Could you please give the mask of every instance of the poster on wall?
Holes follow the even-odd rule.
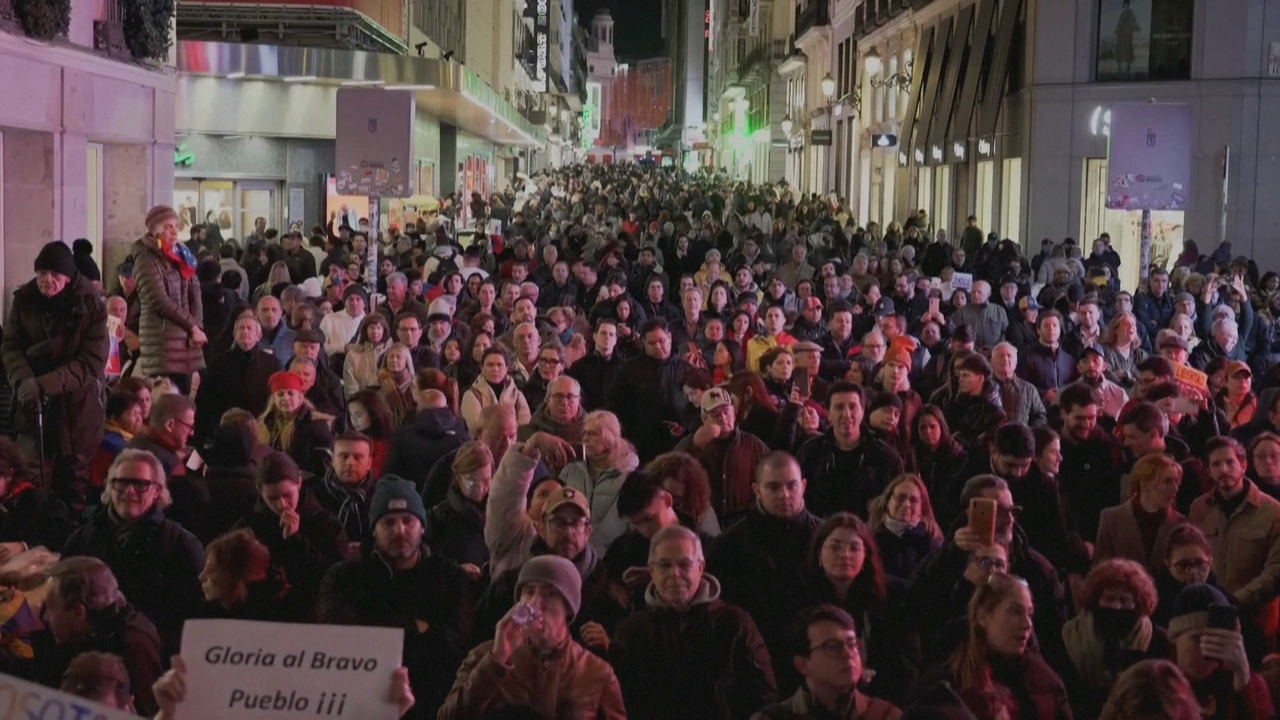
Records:
[[[202,205],[205,211],[204,222],[208,224],[216,224],[224,237],[232,235],[233,222],[234,218],[233,186],[232,182],[205,182],[201,183]]]
[[[1192,118],[1190,106],[1182,104],[1140,103],[1121,103],[1113,106],[1109,147],[1107,208],[1112,209],[1165,211],[1172,210],[1186,210],[1191,178]]]
[[[383,197],[407,197],[413,194],[412,182],[413,134],[416,107],[413,92],[395,90],[342,88],[337,91],[337,107],[343,110],[337,114],[335,153],[335,161],[338,191],[346,193]]]

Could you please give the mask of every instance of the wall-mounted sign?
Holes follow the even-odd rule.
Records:
[[[1100,106],[1096,106],[1093,111],[1090,118],[1090,129],[1091,135],[1096,136],[1100,135],[1110,137],[1111,133],[1112,113],[1110,109]]]
[[[1109,150],[1107,207],[1111,209],[1142,210],[1186,210],[1189,193],[1193,131],[1193,122],[1190,106],[1183,104],[1125,103],[1114,105]]]
[[[760,15],[760,7],[759,9],[760,0],[750,0],[748,23],[749,31],[751,37],[756,37],[759,35]]]
[[[196,157],[195,153],[186,151],[187,144],[180,144],[175,147],[174,156],[174,163],[175,167],[181,167],[188,168],[195,164]]]
[[[993,142],[987,138],[982,138],[978,140],[978,152],[980,156],[987,157],[991,157],[994,151]]]
[[[814,146],[832,146],[832,130],[810,130],[810,144]]]
[[[909,166],[909,156],[907,150],[899,150],[898,155],[898,162],[899,166],[904,168]]]
[[[954,160],[962,162],[966,160],[966,153],[967,149],[965,143],[961,141],[957,141],[953,143],[952,153]]]
[[[895,147],[898,143],[898,136],[891,134],[872,134],[872,146],[878,148],[888,148]]]
[[[335,155],[336,190],[339,194],[375,197],[407,197],[413,194],[411,179],[415,114],[414,92],[410,91],[352,88],[340,88],[337,92],[337,108]]]
[[[915,159],[917,164],[920,165],[925,162],[925,153],[922,149],[917,148],[915,152]]]
[[[931,146],[931,156],[933,161],[941,163],[944,159],[945,155],[942,147],[938,145]]]
[[[593,141],[601,135],[602,87],[601,83],[589,80],[586,84],[587,100],[583,112],[585,134],[588,139]]]
[[[536,0],[535,27],[535,46],[536,50],[534,88],[537,92],[546,92],[548,87],[547,69],[548,65],[549,45],[549,0]]]

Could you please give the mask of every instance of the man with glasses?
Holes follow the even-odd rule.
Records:
[[[542,344],[538,352],[537,361],[533,373],[521,388],[530,409],[535,409],[541,407],[546,399],[550,383],[562,375],[565,366],[563,348],[558,341],[551,340]]]
[[[183,622],[194,615],[204,599],[199,578],[204,566],[203,547],[196,537],[166,515],[165,510],[172,502],[163,466],[153,454],[141,449],[125,448],[117,457],[109,469],[101,501],[83,526],[70,536],[63,548],[63,557],[83,555],[99,558],[109,566],[119,583],[120,589],[155,625],[160,635],[162,658],[178,651]],[[153,417],[166,398],[180,396],[161,396],[153,407]]]
[[[538,432],[545,432],[557,436],[574,446],[578,446],[582,444],[586,412],[583,408],[583,398],[582,389],[577,380],[566,375],[561,375],[547,382],[545,398],[533,413],[530,422],[518,430],[518,441],[525,441]],[[544,348],[543,355],[549,355],[551,351]]]
[[[791,698],[763,708],[755,717],[765,720],[808,720],[824,717],[859,717],[874,718],[899,716],[899,710],[886,701],[864,695],[858,689],[864,671],[861,644],[853,618],[845,611],[833,605],[821,605],[802,610],[790,623],[785,637],[788,654],[792,656],[792,663],[803,677],[803,684]]]
[[[186,446],[195,429],[195,406],[186,396],[170,393],[157,395],[153,402],[148,424],[137,432],[125,447],[147,451],[159,460],[167,477],[184,474],[182,464],[192,451]]]
[[[637,720],[689,720],[746,718],[776,697],[776,689],[767,648],[751,617],[743,610],[719,599],[719,581],[705,572],[702,543],[695,532],[676,523],[657,531],[650,544],[648,566],[652,579],[646,592],[647,607],[632,615],[620,624],[609,656],[627,702],[628,717]],[[653,642],[653,638],[679,638],[679,642]]]
[[[542,519],[534,523],[538,536],[530,547],[530,556],[555,555],[571,561],[580,574],[582,587],[581,608],[574,618],[571,628],[574,638],[586,647],[600,654],[608,652],[612,630],[627,614],[626,608],[616,599],[623,591],[610,580],[604,563],[589,543],[592,531],[588,496],[572,487],[561,487],[550,494],[544,501]],[[481,637],[487,636],[512,607],[516,584],[520,573],[519,568],[510,570],[496,577],[480,601],[477,627]]]
[[[1047,656],[1061,645],[1061,628],[1067,619],[1063,588],[1054,565],[1031,546],[1017,518],[1022,508],[1015,504],[1008,482],[994,475],[979,475],[966,481],[960,496],[962,508],[969,508],[973,499],[983,498],[996,501],[995,543],[1007,549],[1008,572],[1026,579],[1035,607],[1035,630],[1043,652]],[[985,545],[979,533],[969,527],[967,516],[962,513],[949,527],[951,538],[918,565],[908,585],[908,595],[914,603],[909,617],[947,620],[948,602],[958,582],[965,578],[971,555]],[[922,630],[921,636],[922,646],[930,647],[930,637]]]
[[[440,368],[440,356],[430,347],[422,344],[424,329],[422,319],[416,312],[402,312],[396,316],[394,326],[398,342],[405,345],[409,349],[413,364],[414,373],[426,368]]]

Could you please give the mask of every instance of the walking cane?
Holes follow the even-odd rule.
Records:
[[[37,426],[37,440],[40,468],[40,482],[42,487],[52,488],[52,477],[46,479],[46,464],[45,447],[44,424],[44,403],[45,399],[42,395],[36,402],[35,407]]]

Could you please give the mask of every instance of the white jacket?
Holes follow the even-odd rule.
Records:
[[[480,413],[486,407],[499,402],[510,405],[515,409],[517,422],[521,426],[528,424],[531,418],[531,413],[526,399],[512,378],[508,378],[499,395],[481,375],[463,394],[461,400],[461,414],[472,437],[478,437],[480,430]]]
[[[559,478],[564,485],[578,490],[587,496],[591,510],[592,533],[589,542],[602,558],[610,544],[628,530],[627,520],[619,515],[617,508],[618,494],[627,475],[638,466],[638,460],[632,452],[627,458],[622,468],[603,472],[592,481],[586,460],[569,463],[561,472]]]

